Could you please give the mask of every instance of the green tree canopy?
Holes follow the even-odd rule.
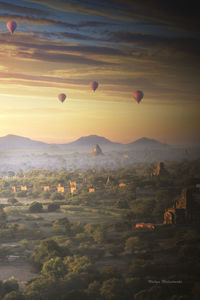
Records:
[[[43,208],[42,204],[36,201],[35,201],[31,203],[29,207],[29,211],[32,213],[38,213],[43,212]]]

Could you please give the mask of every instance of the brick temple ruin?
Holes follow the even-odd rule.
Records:
[[[99,145],[98,144],[93,148],[93,152],[89,155],[93,156],[96,156],[103,155],[103,153]]]
[[[173,207],[165,211],[164,216],[164,224],[199,224],[200,222],[200,189],[196,187],[192,188],[184,188],[181,193],[181,195],[178,201],[176,201]]]
[[[151,176],[162,176],[169,175],[168,171],[165,169],[165,167],[164,162],[160,162],[157,164],[157,168],[152,172]]]

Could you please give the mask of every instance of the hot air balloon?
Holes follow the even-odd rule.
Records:
[[[15,30],[17,27],[17,23],[14,21],[10,21],[7,23],[7,27],[11,34],[13,34]]]
[[[98,82],[97,81],[93,81],[90,83],[90,87],[95,93],[95,91],[98,87]]]
[[[63,103],[65,101],[66,97],[66,95],[62,93],[58,95],[58,97],[59,101]]]
[[[142,91],[138,90],[134,92],[133,93],[133,98],[137,101],[138,105],[144,96],[144,93]]]

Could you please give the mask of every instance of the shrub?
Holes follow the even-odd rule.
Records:
[[[55,192],[51,194],[50,199],[53,200],[63,200],[64,199],[64,195],[60,193],[56,192]]]
[[[65,217],[54,221],[53,223],[53,227],[60,229],[63,229],[66,233],[70,233],[70,224],[69,220]]]
[[[3,289],[5,294],[9,293],[13,291],[17,291],[19,290],[19,286],[17,281],[16,281],[14,277],[12,277],[7,280],[3,281]]]
[[[122,209],[126,209],[130,208],[129,205],[127,201],[122,199],[118,199],[120,200],[117,200],[116,204],[115,204],[117,208]]]
[[[43,207],[41,203],[35,201],[31,203],[29,207],[29,211],[32,213],[38,213],[43,212]]]
[[[49,191],[44,191],[41,193],[41,197],[44,199],[49,199],[51,194],[50,193]]]
[[[17,194],[18,197],[26,197],[27,195],[27,191],[19,191]]]
[[[16,198],[12,197],[8,199],[7,202],[12,205],[16,204],[17,202],[18,204],[18,200]]]
[[[48,210],[49,212],[53,212],[59,209],[60,207],[61,206],[57,203],[50,203],[48,206]]]
[[[37,269],[41,269],[41,268],[45,262],[46,262],[52,258],[58,257],[62,257],[66,256],[70,254],[69,250],[67,248],[63,248],[59,246],[59,244],[55,241],[51,239],[48,239],[41,241],[39,246],[33,251],[32,256],[32,260],[34,264]]]
[[[17,291],[13,291],[7,294],[6,295],[3,299],[6,300],[25,300],[25,298],[23,294],[21,292]]]
[[[0,206],[0,228],[5,228],[6,226],[7,216],[3,208]]]

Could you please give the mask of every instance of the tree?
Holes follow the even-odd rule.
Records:
[[[13,291],[17,292],[19,291],[19,287],[18,283],[15,279],[14,277],[11,277],[7,280],[3,281],[3,287],[4,295],[5,295]]]
[[[6,226],[7,216],[5,212],[4,211],[3,207],[1,205],[0,208],[0,228],[5,228]]]
[[[52,258],[59,257],[64,257],[65,255],[69,255],[70,253],[68,249],[64,249],[57,244],[53,239],[48,239],[41,241],[39,246],[33,251],[32,258],[33,262],[37,269],[41,269],[41,268],[44,263]]]
[[[44,191],[41,193],[41,197],[44,199],[49,199],[51,195],[49,191]]]
[[[9,178],[10,176],[10,178],[15,176],[15,172],[11,171],[8,171],[7,174]]]
[[[89,296],[82,290],[78,289],[74,290],[72,290],[65,295],[62,299],[63,300],[67,300],[71,299],[76,300],[91,300],[87,297]]]
[[[62,291],[60,288],[59,282],[56,281],[56,282],[51,279],[47,278],[49,277],[40,276],[39,278],[36,278],[29,281],[25,288],[25,295],[28,299],[35,300],[61,300],[62,292]]]
[[[61,193],[55,192],[51,194],[50,199],[53,200],[63,200],[64,199],[64,195]]]
[[[44,276],[48,277],[53,280],[58,280],[59,278],[63,278],[64,276],[67,272],[66,266],[63,262],[63,260],[59,257],[54,257],[44,263],[42,269],[41,274]]]
[[[48,210],[49,212],[53,212],[59,209],[60,207],[61,206],[57,203],[50,203],[48,206]]]
[[[91,300],[95,300],[98,299],[99,295],[100,297],[100,289],[101,285],[98,281],[95,281],[91,282],[88,286],[88,287],[86,291],[88,295]]]
[[[16,198],[12,197],[10,198],[8,198],[7,202],[12,205],[16,204],[17,202],[18,204],[18,200]]]
[[[3,300],[25,300],[25,298],[23,294],[21,292],[17,291],[13,291],[9,293],[4,296]]]
[[[69,257],[69,256],[65,258],[64,262],[67,267],[68,271],[72,273],[77,273],[88,272],[94,269],[91,262],[89,258],[86,256],[79,257],[77,256]]]
[[[109,279],[112,278],[118,278],[118,279],[122,278],[121,271],[120,273],[119,269],[116,268],[118,267],[106,266],[104,267],[103,268],[101,274],[102,277],[104,281]]]
[[[135,248],[138,248],[140,245],[140,241],[138,237],[136,235],[135,237],[131,237],[126,240],[125,249],[126,250],[133,252],[134,252]]]
[[[129,207],[129,205],[127,201],[123,199],[118,199],[116,203],[116,207],[120,209],[128,209]]]
[[[29,207],[29,211],[32,213],[38,213],[43,212],[43,208],[42,204],[36,201],[35,201],[31,203]]]
[[[200,299],[200,282],[196,282],[193,287],[192,290],[192,294],[194,298],[194,300],[196,300]]]
[[[65,229],[63,230],[67,233],[70,233],[70,223],[68,219],[68,218],[65,217],[54,221],[53,223],[53,227],[58,228]]]
[[[124,283],[123,280],[114,278],[111,278],[111,279],[104,281],[100,290],[101,295],[107,300],[122,300],[120,299],[126,300],[130,299]]]

